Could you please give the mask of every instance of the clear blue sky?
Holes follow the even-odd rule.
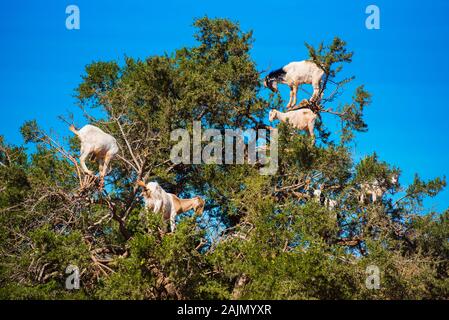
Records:
[[[66,135],[66,127],[57,120],[57,115],[76,110],[73,95],[85,65],[95,60],[123,59],[124,55],[143,58],[152,55],[170,52],[179,47],[193,45],[193,18],[205,15],[212,17],[226,17],[239,22],[244,30],[253,29],[255,40],[252,55],[261,70],[269,66],[279,67],[291,61],[308,58],[303,42],[315,44],[322,40],[328,41],[337,35],[347,41],[349,48],[355,51],[354,61],[346,71],[357,76],[356,84],[364,83],[373,96],[373,105],[365,112],[370,132],[358,136],[355,151],[357,158],[376,151],[382,159],[403,169],[401,183],[410,182],[417,171],[426,179],[449,174],[449,107],[447,101],[449,78],[449,0],[419,1],[381,1],[377,0],[313,1],[215,1],[207,0],[185,1],[114,1],[110,0],[32,1],[17,0],[0,3],[0,45],[1,49],[0,106],[1,110],[0,133],[11,143],[22,143],[18,129],[25,120],[36,119],[46,129],[52,128],[62,135]],[[365,8],[370,4],[376,4],[381,9],[381,30],[367,30],[365,26]],[[78,5],[81,12],[81,30],[67,30],[65,26],[65,8],[70,4]],[[427,202],[427,207],[443,209],[449,206],[449,191],[444,191],[439,197]]]

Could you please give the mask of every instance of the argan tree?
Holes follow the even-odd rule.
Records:
[[[342,67],[349,72],[353,54],[342,39],[335,38],[331,44],[307,45],[310,58],[325,71],[322,88],[324,97],[320,105],[306,105],[319,115],[317,144],[311,145],[309,137],[284,124],[279,124],[279,150],[278,169],[275,175],[261,175],[258,164],[203,164],[173,163],[170,158],[173,130],[184,128],[192,135],[194,121],[200,121],[203,128],[213,128],[224,134],[226,129],[271,129],[266,120],[269,110],[281,106],[281,96],[271,94],[267,99],[261,83],[261,72],[249,55],[254,35],[240,29],[239,25],[226,19],[201,18],[194,22],[196,45],[164,56],[151,56],[145,60],[126,58],[124,63],[99,61],[87,65],[76,93],[79,109],[86,121],[115,136],[120,146],[119,156],[114,160],[104,189],[99,189],[95,178],[84,175],[78,166],[79,141],[68,133],[65,141],[58,141],[33,121],[26,122],[21,129],[26,144],[14,147],[0,138],[0,297],[6,299],[395,299],[437,299],[449,297],[449,213],[427,212],[423,206],[423,198],[436,196],[446,184],[444,177],[425,182],[417,175],[412,185],[404,186],[392,178],[400,176],[400,169],[381,161],[375,153],[356,163],[351,156],[351,146],[358,133],[369,130],[363,118],[364,109],[371,103],[371,96],[362,85],[352,87],[355,77],[341,78]],[[168,233],[162,217],[145,210],[136,180],[157,181],[167,191],[185,197],[200,195],[206,200],[205,213],[200,217],[190,214],[179,217],[176,232]],[[66,290],[67,266],[77,266],[80,276],[80,290]],[[362,203],[363,185],[374,185],[384,191],[375,203],[367,195]],[[377,290],[370,286],[367,270],[379,270]],[[349,88],[355,88],[352,98],[347,99]],[[325,119],[333,119],[332,130]],[[70,124],[71,118],[60,117]]]

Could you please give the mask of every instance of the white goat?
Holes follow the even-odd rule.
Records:
[[[360,192],[359,203],[363,205],[364,203],[365,205],[365,197],[368,196],[370,197],[373,203],[377,202],[377,199],[381,199],[386,191],[387,191],[387,187],[385,183],[385,182],[384,178],[382,184],[379,180],[375,179],[370,183],[361,183],[360,186],[361,191]],[[398,181],[398,176],[395,174],[393,174],[390,179],[391,186],[392,185],[397,185]]]
[[[287,84],[290,88],[290,98],[287,105],[287,109],[294,107],[296,104],[298,87],[303,84],[311,84],[313,87],[313,94],[309,101],[312,102],[320,102],[322,93],[320,94],[321,87],[320,85],[324,72],[317,64],[312,61],[304,60],[305,61],[292,62],[280,69],[271,72],[264,78],[264,86],[267,87],[274,92],[278,92],[277,83]]]
[[[322,184],[319,189],[315,189],[313,193],[314,197],[314,200],[319,203],[324,205],[327,209],[332,210],[337,206],[337,201],[333,199],[326,197],[325,198],[322,194],[323,186]]]
[[[291,125],[295,128],[301,130],[307,130],[312,139],[313,145],[315,142],[314,127],[317,116],[314,112],[309,109],[302,109],[286,112],[284,113],[275,109],[272,109],[269,114],[269,121],[271,122],[277,119],[283,122]]]
[[[107,174],[107,170],[110,162],[119,150],[116,140],[114,137],[106,133],[97,127],[88,124],[78,131],[72,124],[69,129],[77,135],[81,142],[80,154],[80,164],[83,170],[86,174],[93,175],[94,173],[88,169],[85,163],[86,159],[91,155],[94,155],[96,161],[98,162],[99,166],[100,175],[102,183],[105,175]]]
[[[170,229],[172,233],[175,229],[175,221],[176,215],[186,212],[194,208],[195,214],[200,214],[203,212],[205,203],[203,199],[198,196],[190,199],[180,199],[175,195],[167,192],[156,182],[150,182],[147,184],[140,180],[136,183],[143,188],[143,195],[145,203],[145,207],[149,210],[151,210],[155,213],[160,213],[165,221],[170,220]]]

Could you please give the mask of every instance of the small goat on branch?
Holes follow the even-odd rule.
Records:
[[[376,203],[378,199],[382,199],[383,196],[388,189],[387,182],[389,182],[393,187],[398,185],[398,174],[393,174],[388,180],[382,179],[380,181],[376,179],[369,183],[360,183],[360,191],[359,202],[361,205],[365,204],[366,195],[374,203]]]
[[[269,121],[271,122],[278,118],[282,122],[287,123],[291,125],[296,129],[303,130],[307,130],[312,139],[312,144],[316,143],[315,142],[314,127],[317,116],[314,112],[309,109],[302,109],[286,112],[284,113],[275,109],[272,109],[269,114]]]

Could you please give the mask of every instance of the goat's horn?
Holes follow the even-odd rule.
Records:
[[[146,184],[141,180],[138,180],[137,183],[137,185],[142,187],[145,188],[146,188]]]

